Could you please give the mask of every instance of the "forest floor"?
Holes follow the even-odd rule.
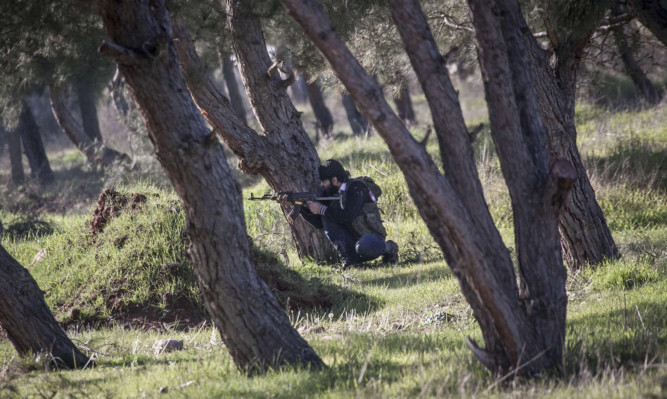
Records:
[[[275,202],[244,202],[248,233],[253,242],[253,257],[259,271],[290,316],[292,323],[329,366],[321,371],[290,369],[249,378],[236,368],[204,310],[186,252],[185,219],[178,200],[149,156],[130,168],[102,172],[90,167],[76,150],[66,148],[48,152],[58,183],[47,190],[29,185],[21,189],[1,188],[0,218],[5,229],[0,242],[37,280],[51,309],[78,347],[96,359],[96,367],[77,371],[47,370],[47,359],[19,358],[8,341],[0,337],[0,397],[476,397],[593,398],[638,397],[661,398],[667,396],[667,124],[667,107],[629,111],[610,111],[588,104],[576,108],[580,148],[601,205],[623,258],[568,275],[568,319],[563,376],[549,375],[530,381],[492,377],[465,346],[466,336],[481,341],[481,333],[441,253],[415,209],[402,175],[379,137],[352,138],[339,117],[334,141],[318,144],[321,159],[338,158],[356,175],[370,175],[385,191],[380,201],[389,237],[400,244],[400,264],[388,267],[376,261],[340,273],[335,264],[317,264],[297,259],[286,224]],[[475,152],[489,207],[510,252],[514,252],[511,208],[487,126],[475,141]],[[184,340],[183,351],[156,352],[154,342],[167,338]],[[243,197],[268,191],[267,184],[256,179],[245,179]],[[101,191],[112,187],[114,201],[103,201],[96,223],[92,223]],[[485,121],[475,104],[464,110],[471,126]],[[416,138],[424,137],[428,127],[423,123],[411,129]],[[426,145],[438,162],[437,144],[432,136]],[[415,97],[419,120],[424,120],[423,98]],[[9,173],[0,160],[0,181],[5,182]]]

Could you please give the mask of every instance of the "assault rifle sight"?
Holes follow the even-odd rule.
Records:
[[[325,197],[318,196],[318,194],[313,192],[299,192],[283,191],[285,192],[267,193],[260,197],[255,197],[253,192],[248,200],[273,200],[279,202],[282,200],[292,203],[294,205],[288,216],[290,223],[293,223],[296,218],[300,214],[303,204],[308,201],[333,201],[331,200],[341,201],[342,197],[337,196]]]

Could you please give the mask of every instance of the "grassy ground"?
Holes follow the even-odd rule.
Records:
[[[105,178],[85,169],[72,151],[53,156],[64,184],[43,195],[27,190],[6,192],[0,213],[5,230],[1,243],[36,277],[58,319],[69,327],[68,333],[79,347],[98,358],[96,368],[79,371],[46,371],[44,359],[18,358],[7,340],[0,340],[0,397],[504,397],[596,398],[645,397],[659,398],[667,396],[667,195],[667,112],[664,107],[645,111],[613,112],[590,106],[580,106],[576,112],[582,150],[600,201],[624,258],[568,277],[569,304],[564,376],[528,381],[495,379],[478,363],[464,345],[467,336],[481,340],[481,334],[441,254],[415,210],[400,173],[380,139],[350,139],[342,128],[336,141],[320,144],[320,158],[340,158],[355,174],[372,176],[385,190],[381,201],[389,236],[400,244],[400,264],[391,268],[372,261],[366,268],[337,272],[334,266],[299,261],[293,251],[286,225],[275,203],[244,202],[248,231],[257,249],[257,267],[283,275],[295,292],[276,289],[292,321],[330,368],[315,372],[293,369],[248,379],[235,368],[215,329],[204,318],[188,317],[202,311],[194,280],[184,248],[183,218],[177,198],[169,190],[145,183],[115,186],[120,193],[142,192],[148,199],[136,209],[128,209],[96,235],[89,232],[94,194],[80,197],[81,211],[51,210],[48,205],[75,192],[82,180],[65,178],[77,168],[91,179],[86,187],[97,194],[105,184]],[[483,131],[474,145],[489,206],[506,243],[513,246],[511,210],[487,131]],[[152,344],[163,338],[184,339],[184,351],[156,354]],[[244,196],[266,192],[266,184],[249,178],[245,183]],[[426,126],[418,125],[413,132],[416,137],[424,137]],[[431,139],[426,147],[436,157],[438,145]],[[307,307],[308,297],[328,299]],[[302,300],[295,305],[285,299],[289,296]],[[472,106],[469,117],[480,118]],[[419,108],[424,98],[413,99]],[[188,313],[178,313],[188,303]]]

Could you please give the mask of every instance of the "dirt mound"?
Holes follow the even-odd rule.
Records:
[[[94,235],[101,233],[111,219],[120,215],[123,211],[130,210],[136,211],[140,208],[141,204],[145,203],[147,199],[145,195],[138,193],[133,193],[129,195],[123,195],[112,189],[105,189],[100,195],[97,202],[97,206],[94,212],[91,224],[91,233]]]

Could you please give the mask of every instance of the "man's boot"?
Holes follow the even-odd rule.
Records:
[[[399,248],[397,244],[393,241],[390,240],[385,242],[385,252],[382,258],[383,263],[390,264],[394,264],[398,263],[398,252]]]

